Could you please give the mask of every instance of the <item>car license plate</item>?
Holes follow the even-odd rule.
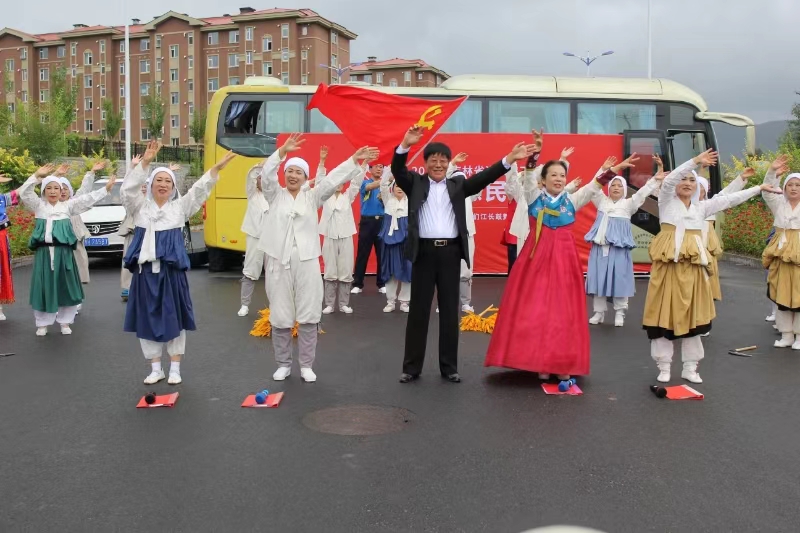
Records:
[[[108,246],[108,238],[86,238],[84,241],[84,246]]]

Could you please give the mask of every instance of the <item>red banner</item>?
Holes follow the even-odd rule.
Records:
[[[505,193],[503,177],[482,192],[473,204],[473,211],[476,224],[474,274],[507,274],[507,249],[501,242],[503,232],[508,222],[508,199]],[[540,163],[559,158],[563,147],[575,147],[575,152],[570,159],[569,181],[580,176],[584,185],[589,182],[608,156],[615,155],[620,161],[623,157],[622,135],[609,135],[545,134],[543,151]],[[435,141],[447,144],[453,153],[464,152],[470,156],[461,168],[468,177],[498,161],[518,142],[530,142],[530,136],[523,134],[438,134]],[[329,171],[355,152],[355,148],[340,134],[305,134],[306,141],[300,154],[314,170],[318,164],[320,147],[324,145],[330,149],[326,165]],[[574,228],[575,239],[584,268],[588,261],[590,245],[583,240],[596,218],[596,208],[590,203],[579,211]],[[424,162],[420,156],[408,164],[410,169],[424,174]],[[636,272],[649,272],[649,264],[635,264]],[[376,273],[375,258],[372,254],[368,268],[368,273]],[[354,213],[357,224],[360,218],[359,199],[354,204]],[[279,146],[286,139],[283,134],[279,139]]]

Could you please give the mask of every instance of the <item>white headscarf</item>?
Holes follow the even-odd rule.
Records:
[[[695,178],[698,185],[696,190],[691,199],[692,203],[696,203],[700,201],[700,187],[702,186],[706,193],[706,199],[708,199],[709,191],[709,181],[705,177],[701,176],[694,170],[690,172]]]
[[[610,200],[610,188],[612,183],[616,180],[620,181],[622,185],[623,189],[623,193],[621,199],[627,198],[627,187],[628,189],[627,183],[624,177],[617,175],[610,180],[607,186],[608,188],[608,195]]]
[[[51,183],[57,183],[61,188],[61,178],[52,175],[45,178],[42,182],[40,186],[40,194],[41,198],[45,198],[45,190],[47,186]]]
[[[790,180],[795,179],[800,179],[800,173],[792,173],[788,175],[787,175],[783,182],[782,189],[785,191],[787,185]]]
[[[59,179],[60,183],[67,187],[70,193],[69,196],[71,199],[74,195],[74,190],[69,180],[65,177],[60,177]]]
[[[179,196],[177,180],[175,175],[169,168],[163,167],[157,167],[150,175],[147,179],[147,201],[144,208],[141,212],[147,218],[147,224],[145,228],[145,234],[140,251],[139,256],[138,264],[141,265],[148,262],[152,262],[152,273],[160,273],[160,261],[157,259],[154,223],[164,217],[164,211],[158,207],[154,200],[152,192],[152,185],[156,175],[162,172],[168,174],[173,183],[173,191],[169,201],[176,200]]]
[[[178,198],[179,196],[177,179],[173,171],[166,167],[159,167],[152,171],[150,175],[147,179],[147,200],[154,200],[152,193],[152,184],[157,174],[163,172],[168,174],[173,183],[173,191],[171,196],[169,199],[170,201]]]
[[[297,157],[293,157],[286,161],[284,167],[284,171],[291,167],[295,167],[301,169],[304,173],[307,179],[308,179],[310,171],[309,165],[304,159]]]

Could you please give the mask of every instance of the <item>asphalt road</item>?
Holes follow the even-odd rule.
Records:
[[[658,374],[640,323],[646,282],[640,281],[625,328],[592,327],[592,374],[579,382],[585,393],[582,397],[547,397],[532,374],[482,368],[488,335],[462,333],[460,348],[461,385],[441,381],[435,359],[436,315],[432,314],[427,365],[420,382],[399,385],[406,315],[381,313],[384,302],[369,279],[366,293],[352,298],[355,314],[325,316],[315,369],[319,382],[302,385],[296,372],[282,385],[269,379],[275,368],[269,340],[247,335],[255,316],[238,318],[239,275],[191,271],[190,280],[199,330],[189,333],[181,386],[170,388],[164,381],[153,388],[181,392],[175,409],[136,410],[135,403],[149,388],[141,383],[148,371],[134,335],[121,332],[124,307],[120,300],[116,264],[94,264],[84,309],[67,338],[53,328],[47,337],[37,339],[28,297],[30,266],[14,271],[20,303],[7,308],[8,321],[0,324],[0,352],[16,352],[0,360],[0,531],[64,531],[517,532],[543,525],[573,524],[609,532],[796,531],[800,528],[800,480],[798,396],[800,353],[770,347],[776,336],[764,319],[768,311],[762,270],[722,264],[724,298],[701,366],[703,401],[671,401],[656,399],[648,389]],[[358,405],[404,408],[411,412],[396,432],[368,436],[344,436],[314,431],[303,422],[307,415],[323,409]],[[479,278],[473,288],[476,309],[498,304],[505,279]],[[264,388],[287,393],[278,409],[241,409],[243,397]],[[755,344],[760,347],[751,359],[727,355],[727,349]],[[673,384],[682,383],[675,363]],[[265,303],[260,290],[253,307]]]

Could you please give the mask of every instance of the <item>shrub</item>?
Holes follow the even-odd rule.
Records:
[[[27,246],[35,224],[35,218],[33,214],[21,206],[15,206],[6,210],[12,225],[8,228],[12,257],[20,257],[30,255],[34,252]]]
[[[22,151],[0,148],[0,173],[12,179],[12,181],[6,184],[0,185],[0,192],[6,192],[22,185],[38,168],[26,150]]]

